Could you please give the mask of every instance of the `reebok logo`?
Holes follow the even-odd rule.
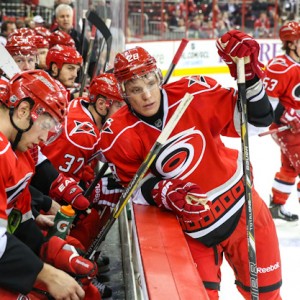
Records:
[[[76,262],[77,264],[82,266],[88,269],[90,266],[90,265],[78,259],[76,259]]]
[[[257,273],[268,273],[276,270],[276,269],[280,268],[280,266],[279,262],[277,262],[273,265],[269,265],[271,266],[264,268],[258,267],[257,269]]]

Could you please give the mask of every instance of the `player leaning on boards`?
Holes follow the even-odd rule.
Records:
[[[285,54],[278,56],[269,61],[266,70],[266,75],[264,82],[269,99],[275,112],[275,122],[271,125],[271,129],[280,128],[283,124],[289,126],[289,129],[275,133],[272,136],[276,142],[280,146],[281,156],[281,165],[280,169],[275,175],[272,190],[272,197],[270,207],[271,215],[276,219],[282,219],[286,221],[296,221],[299,219],[298,215],[293,214],[285,209],[284,206],[294,187],[296,180],[300,173],[300,160],[299,156],[300,152],[300,90],[300,56],[300,25],[296,22],[289,22],[280,28],[279,36],[283,44],[283,48]],[[300,182],[297,183],[298,197],[300,201]]]
[[[188,92],[195,97],[174,129],[143,181],[143,185],[133,198],[134,203],[146,205],[154,205],[171,210],[175,213],[181,225],[199,273],[203,281],[210,299],[218,299],[218,291],[220,287],[220,269],[224,255],[235,272],[237,288],[246,299],[250,298],[250,285],[247,244],[247,238],[242,159],[241,154],[236,150],[225,147],[219,136],[240,137],[240,114],[237,101],[237,91],[231,88],[222,88],[214,79],[203,76],[195,76],[185,77],[175,82],[161,86],[161,71],[157,68],[155,59],[143,48],[137,47],[115,55],[114,71],[128,105],[120,110],[105,123],[101,135],[101,145],[103,154],[110,164],[117,178],[125,187],[134,175],[178,105],[179,100]],[[258,61],[259,45],[253,38],[239,31],[234,30],[224,34],[218,44],[218,53],[228,65],[232,76],[236,78],[236,66],[230,56],[244,57],[249,56],[251,61],[245,65],[248,108],[249,129],[256,133],[270,125],[273,119],[273,111],[260,78],[264,75]],[[260,299],[280,299],[281,273],[281,266],[278,241],[273,220],[268,208],[254,188],[252,191],[258,268],[279,267],[270,269],[270,272],[258,272]]]

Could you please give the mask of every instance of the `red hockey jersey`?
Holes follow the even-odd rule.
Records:
[[[30,198],[25,197],[24,195],[20,196],[28,187],[31,177],[33,176],[35,165],[28,151],[24,153],[18,152],[15,153],[12,149],[10,144],[6,137],[0,132],[0,159],[1,169],[0,184],[1,202],[0,216],[2,220],[6,220],[12,208],[17,207],[24,214],[25,214],[31,211],[31,205]],[[21,203],[18,203],[18,199],[22,199]]]
[[[233,230],[244,202],[243,185],[241,180],[243,172],[241,156],[237,150],[226,148],[221,139],[221,135],[232,137],[239,137],[240,125],[240,117],[237,107],[237,95],[235,90],[230,88],[222,88],[214,79],[201,76],[193,76],[165,85],[162,91],[164,109],[163,128],[168,121],[186,92],[193,94],[194,98],[176,126],[152,165],[151,170],[152,174],[163,179],[180,179],[184,181],[197,183],[207,194],[209,199],[213,201],[212,208],[204,214],[198,225],[193,228],[186,228],[185,232],[193,237],[202,239],[214,232],[215,236],[209,240],[217,239]],[[110,164],[111,168],[122,184],[128,184],[145,158],[161,132],[158,128],[139,119],[125,107],[118,111],[112,118],[108,119],[102,129],[101,138],[101,149],[104,156]],[[133,199],[136,203],[147,204],[139,191]],[[249,126],[249,131],[253,127]],[[211,244],[210,240],[206,244]]]
[[[273,106],[274,109],[280,100],[281,104],[286,108],[293,108],[300,111],[300,65],[289,57],[288,55],[282,55],[276,57],[269,62],[266,68],[266,76],[264,80],[266,91]]]
[[[78,182],[81,178],[83,166],[89,163],[98,148],[99,138],[100,134],[91,114],[87,108],[84,99],[77,98],[70,102],[68,109],[68,113],[63,125],[63,132],[56,140],[47,146],[42,145],[42,152],[51,162],[58,171],[64,173],[68,176],[72,177]]]

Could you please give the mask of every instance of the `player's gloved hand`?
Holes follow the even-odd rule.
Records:
[[[256,40],[252,37],[240,31],[236,30],[231,30],[226,33],[220,38],[217,40],[216,45],[218,49],[218,53],[223,60],[229,68],[231,76],[237,79],[237,75],[236,58],[245,58],[245,76],[246,80],[250,80],[256,75],[260,78],[264,78],[264,72],[262,69],[264,66],[258,59],[260,47]]]
[[[90,165],[84,165],[83,168],[83,170],[81,174],[81,179],[84,183],[88,183],[92,182],[95,177],[95,173],[93,169]]]
[[[98,268],[96,263],[82,257],[75,248],[75,247],[69,244],[65,241],[57,236],[54,236],[49,239],[50,240],[42,245],[40,252],[40,256],[43,261],[52,265],[57,268],[62,270],[79,279],[83,285],[88,285],[91,281],[98,273]]]
[[[163,180],[157,183],[152,191],[152,196],[154,200],[159,207],[164,207],[168,209],[173,211],[178,217],[182,217],[188,220],[193,220],[201,218],[201,213],[202,213],[210,209],[211,201],[207,199],[206,195],[197,184],[176,179],[171,180]]]
[[[292,108],[290,108],[285,110],[280,119],[281,122],[290,126],[290,128],[291,132],[295,133],[299,133],[300,131],[300,115]]]
[[[110,177],[103,177],[96,186],[90,197],[92,203],[95,204],[102,206],[109,206],[113,208],[114,208],[120,197],[123,191],[123,187],[112,178]]]
[[[50,186],[49,196],[59,202],[63,200],[69,204],[71,204],[75,209],[80,210],[85,210],[89,207],[90,203],[88,199],[83,196],[83,190],[79,187],[77,183],[73,178],[67,177],[61,173],[60,173],[58,177],[53,181],[51,187]]]

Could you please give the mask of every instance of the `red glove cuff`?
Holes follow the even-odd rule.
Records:
[[[73,178],[64,176],[61,172],[58,177],[54,180],[52,184],[49,192],[49,196],[59,202],[63,200],[69,204],[70,204],[76,209],[81,210],[85,210],[89,207],[90,203],[83,195],[83,190],[79,187],[77,183]]]

